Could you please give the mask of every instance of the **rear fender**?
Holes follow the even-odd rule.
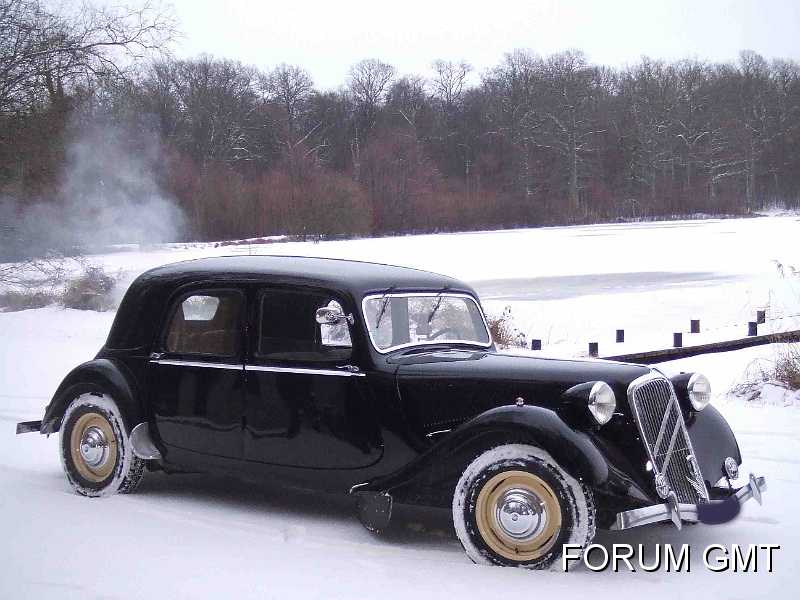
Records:
[[[554,411],[536,406],[503,406],[485,412],[445,435],[444,439],[404,467],[386,477],[356,487],[353,491],[389,493],[401,502],[449,506],[455,484],[469,463],[485,450],[509,443],[527,443],[546,451],[570,474],[592,486],[602,485],[609,477],[609,467],[603,455],[585,433],[572,429]]]
[[[126,425],[129,430],[143,420],[143,411],[139,399],[139,389],[132,375],[130,375],[125,367],[116,361],[108,359],[96,359],[80,365],[71,371],[62,382],[45,410],[40,433],[49,434],[59,431],[64,414],[70,402],[78,396],[85,393],[100,395],[107,394],[114,398],[127,421]]]

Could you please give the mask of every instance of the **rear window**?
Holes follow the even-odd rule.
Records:
[[[240,340],[240,317],[242,301],[241,295],[235,292],[203,292],[186,297],[179,302],[174,311],[165,335],[165,350],[170,353],[194,355],[233,356],[238,352]]]

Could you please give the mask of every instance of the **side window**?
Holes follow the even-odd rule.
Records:
[[[174,311],[166,332],[164,348],[167,352],[182,354],[224,356],[234,356],[238,350],[240,338],[240,317],[242,296],[234,292],[204,292],[187,297],[180,301]]]
[[[262,296],[260,318],[260,333],[256,350],[259,356],[273,360],[292,361],[327,361],[342,360],[348,358],[351,352],[350,330],[347,324],[321,325],[316,322],[316,310],[323,307],[341,307],[340,303],[329,295],[314,291],[266,290]]]

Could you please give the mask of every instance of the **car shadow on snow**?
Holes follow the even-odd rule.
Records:
[[[264,482],[253,482],[231,477],[202,474],[167,474],[156,472],[146,476],[134,494],[137,499],[182,504],[191,503],[193,508],[203,508],[203,512],[208,518],[233,520],[245,518],[249,521],[264,519],[264,523],[283,521],[302,525],[307,528],[324,527],[360,531],[362,527],[357,518],[355,498],[347,495],[313,492],[288,488]],[[376,543],[391,543],[438,547],[452,543],[455,550],[461,551],[453,529],[449,510],[395,504],[391,526],[375,538]]]

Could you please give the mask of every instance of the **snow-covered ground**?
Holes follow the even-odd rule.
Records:
[[[770,483],[763,507],[751,502],[735,522],[715,527],[657,527],[598,535],[601,544],[642,543],[651,553],[656,543],[691,543],[692,573],[594,573],[582,568],[568,575],[473,566],[464,556],[445,513],[405,510],[399,528],[380,539],[359,526],[347,499],[294,493],[200,475],[150,476],[135,495],[88,500],[72,494],[60,470],[56,437],[14,436],[14,422],[41,417],[41,409],[67,370],[96,353],[106,335],[114,315],[49,308],[0,315],[0,598],[236,598],[472,597],[485,594],[682,597],[705,595],[752,598],[792,596],[795,569],[800,563],[800,516],[794,501],[800,494],[800,402],[790,397],[764,404],[747,404],[726,394],[755,359],[769,360],[780,348],[770,346],[661,364],[663,370],[699,370],[709,375],[717,393],[714,401],[735,428],[745,459],[743,471],[765,475]],[[768,307],[771,329],[794,328],[800,280],[779,276],[775,262],[800,267],[800,221],[794,217],[735,220],[611,225],[320,243],[297,243],[215,248],[210,245],[180,245],[91,257],[127,281],[149,267],[191,257],[249,252],[330,256],[381,261],[430,269],[464,278],[476,285],[489,311],[499,312],[509,303],[518,325],[531,336],[545,339],[545,353],[580,353],[588,340],[600,340],[602,353],[669,346],[673,331],[687,331],[689,318],[701,318],[705,330],[699,338],[737,337],[758,308]],[[711,544],[780,544],[772,572],[713,574],[702,567],[701,550]],[[625,327],[629,342],[620,349],[613,341],[614,329]]]

